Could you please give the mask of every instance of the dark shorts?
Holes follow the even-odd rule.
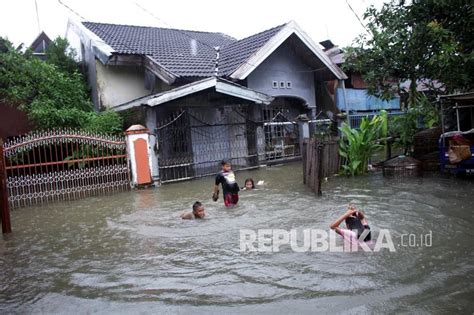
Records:
[[[233,206],[237,204],[239,198],[238,193],[228,193],[224,194],[224,203],[226,207]]]

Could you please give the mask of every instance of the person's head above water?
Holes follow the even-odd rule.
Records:
[[[196,218],[203,218],[205,216],[204,207],[201,202],[197,201],[193,204],[193,213]]]
[[[364,225],[362,221],[365,217],[363,213],[360,211],[358,211],[355,205],[351,203],[350,205],[349,203],[348,210],[356,211],[352,215],[347,217],[345,220],[346,225],[348,230],[357,230],[357,234],[359,238],[362,233],[363,233],[365,229]],[[367,235],[365,239],[366,240],[370,240],[370,235]]]
[[[252,178],[247,178],[245,181],[245,188],[248,190],[254,189],[255,187],[255,186],[254,182]]]
[[[345,221],[346,225],[349,230],[357,230],[358,232],[359,235],[364,229],[363,225],[361,221],[358,217],[354,216],[350,216],[345,219]]]
[[[224,158],[221,162],[221,167],[224,172],[229,172],[231,169],[232,168],[231,163],[229,160],[225,159]]]

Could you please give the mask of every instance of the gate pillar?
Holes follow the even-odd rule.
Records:
[[[157,134],[156,130],[157,124],[157,116],[155,108],[147,108],[146,113],[146,126],[150,131],[149,138],[149,142],[151,149],[150,153],[151,153],[152,164],[151,169],[152,177],[153,181],[157,181],[159,178],[158,156],[157,151]]]
[[[132,177],[132,185],[136,187],[152,184],[153,182],[151,174],[152,166],[152,155],[149,138],[149,130],[141,125],[133,125],[126,130],[127,153],[129,160]]]

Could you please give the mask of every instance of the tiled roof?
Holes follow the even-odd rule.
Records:
[[[101,23],[83,22],[85,26],[99,37],[119,54],[132,54],[147,55],[151,57],[167,70],[178,76],[185,77],[206,77],[214,75],[216,52],[214,47],[220,46],[219,76],[228,76],[256,52],[285,25],[282,25],[251,36],[241,40],[237,40],[227,35],[220,33],[202,32],[150,27],[108,24]]]
[[[221,60],[219,70],[221,75],[229,75],[244,63],[277,33],[286,25],[284,24],[262,32],[232,43],[222,49]]]

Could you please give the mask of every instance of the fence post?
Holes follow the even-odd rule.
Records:
[[[133,125],[126,130],[127,154],[129,161],[132,174],[132,186],[145,186],[153,183],[152,176],[151,178],[152,162],[151,151],[149,139],[149,130],[141,125]]]
[[[318,179],[317,178],[318,182],[317,192],[318,196],[321,196],[322,194],[321,188],[323,172],[323,149],[324,145],[318,141],[317,147],[318,161],[318,175],[317,173]]]
[[[3,146],[3,141],[0,137],[0,199],[1,213],[2,229],[2,233],[11,233],[11,228],[10,213],[8,197],[7,182],[6,166],[5,162]]]
[[[303,167],[303,184],[306,184],[307,182],[307,163],[308,159],[307,156],[307,152],[308,140],[304,140],[303,145],[302,155]]]
[[[299,115],[296,119],[298,124],[299,134],[299,140],[300,152],[303,152],[303,144],[306,139],[306,141],[310,138],[309,131],[309,119],[306,114],[301,114],[303,115]]]

